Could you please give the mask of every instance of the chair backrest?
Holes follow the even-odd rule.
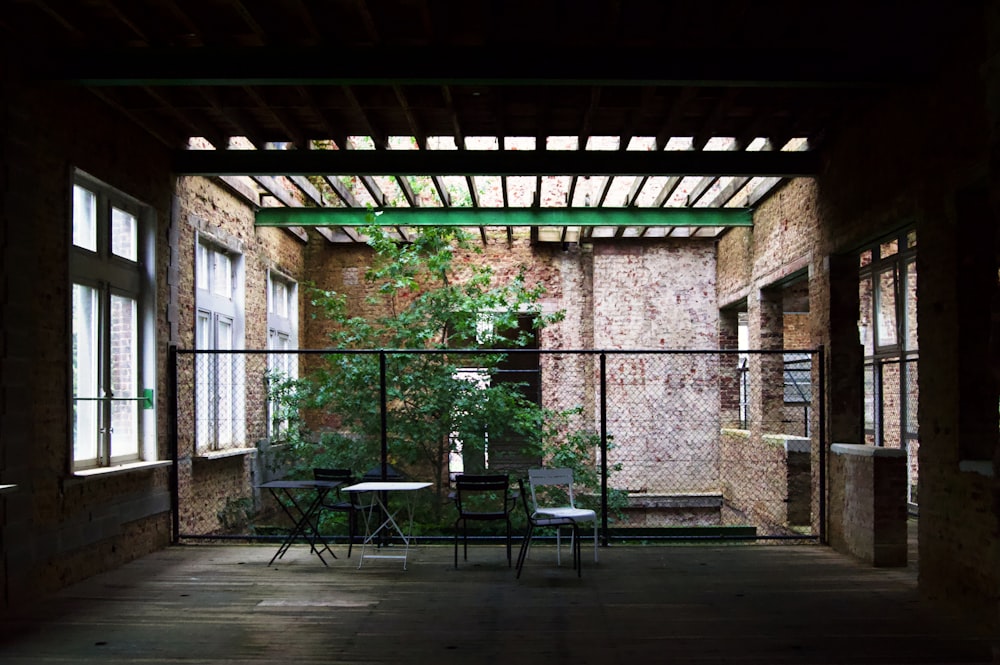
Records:
[[[530,488],[532,501],[535,511],[547,507],[575,507],[573,489],[573,473],[571,468],[538,468],[528,470]]]
[[[456,488],[455,497],[457,507],[460,513],[467,508],[479,511],[483,510],[484,506],[490,506],[499,511],[505,511],[508,504],[509,476],[505,474],[475,475],[471,474],[462,474],[455,477]],[[473,494],[477,497],[470,503],[470,498]]]

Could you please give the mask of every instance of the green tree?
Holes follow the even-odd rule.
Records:
[[[518,384],[491,381],[505,355],[494,348],[521,348],[532,338],[518,327],[518,314],[531,313],[537,328],[560,319],[562,314],[542,314],[539,304],[545,286],[527,284],[523,271],[506,283],[498,284],[489,265],[456,265],[457,252],[482,252],[463,230],[455,228],[424,228],[409,242],[398,242],[376,225],[362,229],[374,251],[372,265],[365,274],[370,293],[364,305],[365,316],[351,314],[345,294],[318,288],[309,289],[315,316],[328,321],[330,348],[340,351],[324,356],[324,361],[298,382],[272,381],[272,395],[282,395],[282,416],[288,420],[292,454],[306,467],[317,463],[344,464],[360,470],[378,464],[382,428],[381,357],[385,357],[387,437],[391,464],[422,477],[432,476],[439,493],[435,506],[443,505],[440,495],[447,487],[448,459],[459,441],[466,460],[482,459],[488,441],[513,437],[541,455],[546,416],[542,408],[524,397]],[[336,432],[320,440],[320,446],[307,442],[301,417],[303,408],[333,415],[337,420]],[[491,454],[490,467],[502,467],[503,460]],[[408,353],[374,353],[377,349],[404,351]],[[483,353],[463,351],[471,348],[484,349]]]

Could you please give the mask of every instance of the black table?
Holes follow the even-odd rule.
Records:
[[[316,480],[274,480],[259,486],[268,490],[288,517],[293,521],[293,527],[281,544],[270,561],[269,566],[277,559],[282,557],[299,536],[303,537],[310,543],[310,551],[316,554],[324,565],[328,565],[323,556],[324,551],[328,552],[333,558],[337,558],[320,533],[317,515],[325,497],[332,491],[344,483],[338,481]]]

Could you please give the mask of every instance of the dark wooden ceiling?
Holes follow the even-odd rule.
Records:
[[[272,176],[350,176],[365,187],[378,208],[390,202],[372,177],[394,175],[404,206],[428,205],[407,191],[417,174],[433,181],[436,205],[446,208],[454,204],[443,177],[463,177],[469,188],[464,205],[480,206],[482,175],[501,176],[502,205],[509,206],[507,176],[538,177],[532,205],[551,205],[558,197],[568,209],[585,204],[573,191],[582,176],[628,176],[628,195],[601,198],[601,206],[692,207],[709,191],[716,192],[708,207],[753,206],[783,178],[818,171],[824,141],[855,109],[893,86],[920,83],[948,54],[962,21],[979,3],[940,2],[695,0],[688,2],[624,0],[399,0],[8,0],[0,11],[0,34],[9,47],[6,57],[26,62],[32,84],[82,86],[177,153],[177,172],[221,176],[256,176],[256,188]],[[330,181],[311,179],[320,199],[298,194],[307,207],[365,205]],[[556,198],[542,196],[541,176],[566,176]],[[735,191],[755,177],[767,179],[756,194]],[[424,158],[396,148],[404,136],[408,151],[451,150]]]

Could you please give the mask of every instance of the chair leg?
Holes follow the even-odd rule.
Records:
[[[508,517],[506,521],[506,551],[508,563],[508,567],[512,566],[511,565],[511,523]]]
[[[531,540],[533,533],[533,526],[529,523],[521,544],[517,560],[516,571],[516,578],[519,579]]]
[[[348,530],[349,534],[348,547],[348,558],[350,558],[356,533],[356,514],[354,510],[350,510],[348,513]]]

